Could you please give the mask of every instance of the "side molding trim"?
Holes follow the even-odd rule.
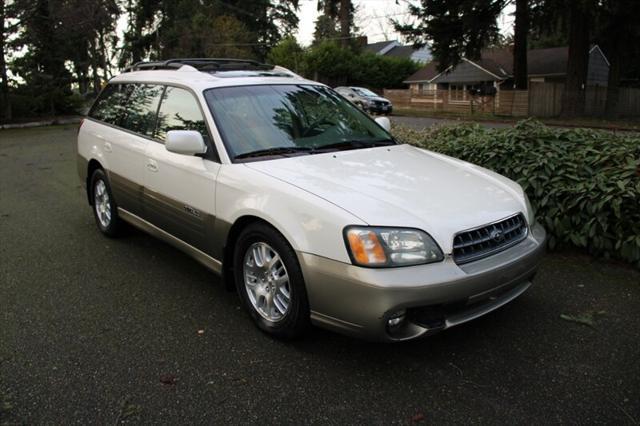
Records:
[[[162,240],[189,255],[209,269],[220,275],[222,274],[222,264],[219,260],[215,259],[207,254],[170,234],[147,221],[124,209],[118,207],[118,213],[121,218],[128,223],[157,238]]]

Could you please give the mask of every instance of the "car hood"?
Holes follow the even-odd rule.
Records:
[[[367,97],[366,99],[370,100],[371,101],[382,101],[390,103],[391,102],[387,99],[382,97]]]
[[[495,221],[518,212],[526,212],[524,196],[519,184],[486,169],[439,154],[407,145],[390,146],[293,157],[259,162],[246,163],[246,166],[314,194],[346,210],[369,225],[409,227],[423,229],[435,238],[446,253],[450,253],[454,233]]]

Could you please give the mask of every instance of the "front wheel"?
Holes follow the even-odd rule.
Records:
[[[303,276],[294,251],[282,235],[266,224],[253,224],[244,229],[239,237],[234,250],[234,272],[236,287],[243,304],[258,327],[271,335],[281,338],[295,338],[304,333],[309,324],[309,309]]]

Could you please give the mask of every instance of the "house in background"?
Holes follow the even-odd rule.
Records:
[[[415,49],[411,46],[404,45],[394,39],[393,41],[386,41],[368,44],[364,45],[364,50],[380,55],[392,57],[408,58],[418,63],[427,63],[431,58],[430,50],[426,47]]]
[[[480,59],[474,60],[463,58],[459,64],[441,72],[437,72],[437,62],[429,63],[405,80],[413,93],[422,93],[426,91],[439,89],[449,91],[450,100],[466,100],[470,91],[474,91],[485,94],[494,94],[499,91],[513,89],[513,50],[507,49],[487,49],[482,52]],[[537,49],[529,50],[527,58],[529,83],[565,83],[568,59],[568,47],[556,47],[558,48]],[[587,86],[606,86],[608,81],[609,63],[599,46],[595,45],[590,49],[589,56]]]

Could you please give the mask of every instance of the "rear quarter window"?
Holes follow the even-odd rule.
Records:
[[[116,84],[108,84],[101,93],[88,114],[89,117],[113,125],[119,125],[126,112],[126,102],[132,85]]]
[[[156,126],[158,106],[164,89],[163,85],[139,84],[134,84],[127,101],[125,114],[121,124],[122,127],[131,131],[148,137],[152,137]]]

